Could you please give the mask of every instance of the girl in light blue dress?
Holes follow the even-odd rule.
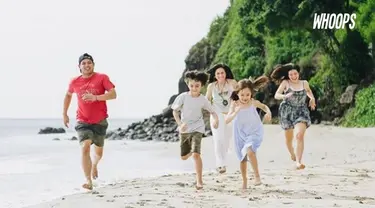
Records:
[[[271,120],[271,112],[268,106],[253,98],[254,91],[264,86],[268,82],[268,78],[266,76],[262,76],[254,81],[247,79],[241,80],[238,84],[237,89],[233,92],[232,97],[233,101],[230,107],[230,110],[226,118],[226,123],[230,123],[233,119],[233,128],[235,147],[237,156],[240,161],[240,166],[243,182],[242,188],[247,190],[247,161],[250,160],[250,163],[254,172],[255,181],[255,185],[260,185],[261,183],[257,160],[256,153],[262,142],[264,133],[263,124],[256,108],[262,109],[265,113],[266,111],[265,119]]]

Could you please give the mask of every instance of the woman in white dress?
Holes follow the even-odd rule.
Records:
[[[231,70],[228,65],[222,64],[217,64],[208,71],[210,75],[209,82],[210,83],[207,88],[206,97],[212,104],[218,117],[219,124],[217,130],[211,126],[211,130],[213,135],[214,147],[216,159],[216,165],[218,173],[225,173],[226,169],[227,161],[226,161],[229,148],[230,141],[232,137],[233,132],[231,123],[226,124],[225,119],[226,114],[229,112],[229,108],[231,101],[230,97],[235,88],[237,83],[234,79],[233,74]],[[213,119],[211,115],[211,124]]]

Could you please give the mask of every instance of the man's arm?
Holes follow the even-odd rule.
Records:
[[[103,101],[115,99],[117,98],[117,94],[115,88],[115,86],[111,81],[107,75],[104,75],[103,80],[103,85],[107,93],[101,95],[97,95],[96,98],[96,100],[101,101]]]
[[[98,95],[96,96],[96,100],[101,101],[103,101],[115,99],[117,98],[117,96],[115,88],[112,88],[112,89],[105,93],[106,94]]]
[[[67,92],[66,93],[64,98],[63,109],[63,116],[67,116],[68,114],[68,110],[70,106],[71,101],[73,93],[74,93],[74,80],[76,79],[72,79],[69,83]]]
[[[72,93],[68,92],[67,92],[64,99],[63,110],[63,114],[64,116],[67,115],[68,110],[71,102],[72,97]]]

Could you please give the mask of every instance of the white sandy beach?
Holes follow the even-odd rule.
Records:
[[[29,208],[78,208],[85,207],[96,208],[167,207],[171,208],[196,207],[236,207],[320,207],[324,208],[333,207],[375,207],[375,128],[357,129],[349,129],[318,125],[310,127],[306,135],[304,161],[306,169],[296,171],[284,145],[283,133],[278,125],[266,125],[266,132],[263,144],[259,150],[258,157],[263,185],[255,187],[249,182],[250,187],[247,193],[240,192],[241,180],[238,162],[232,150],[229,155],[229,162],[228,173],[220,175],[212,171],[214,167],[214,157],[212,137],[205,138],[202,143],[202,156],[205,170],[204,179],[205,186],[203,190],[198,191],[194,190],[194,175],[190,173],[149,178],[141,178],[129,180],[99,188],[91,192],[61,197],[49,202],[34,206]],[[164,146],[164,150],[161,154],[172,157],[179,157],[179,143],[170,144],[166,143],[157,147]],[[181,161],[189,170],[193,170],[193,161]],[[252,176],[251,168],[249,164],[249,176]],[[128,158],[133,161],[136,158]]]

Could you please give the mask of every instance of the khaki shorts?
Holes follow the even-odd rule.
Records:
[[[180,140],[181,156],[185,156],[191,152],[200,154],[201,148],[201,142],[203,135],[202,133],[198,132],[193,132],[191,133],[184,133],[180,134]]]
[[[77,122],[75,126],[75,130],[77,131],[78,137],[79,142],[81,143],[86,140],[92,140],[92,144],[94,144],[99,147],[103,147],[107,129],[108,128],[108,124],[107,119],[105,119],[96,124],[90,124],[79,121]]]

